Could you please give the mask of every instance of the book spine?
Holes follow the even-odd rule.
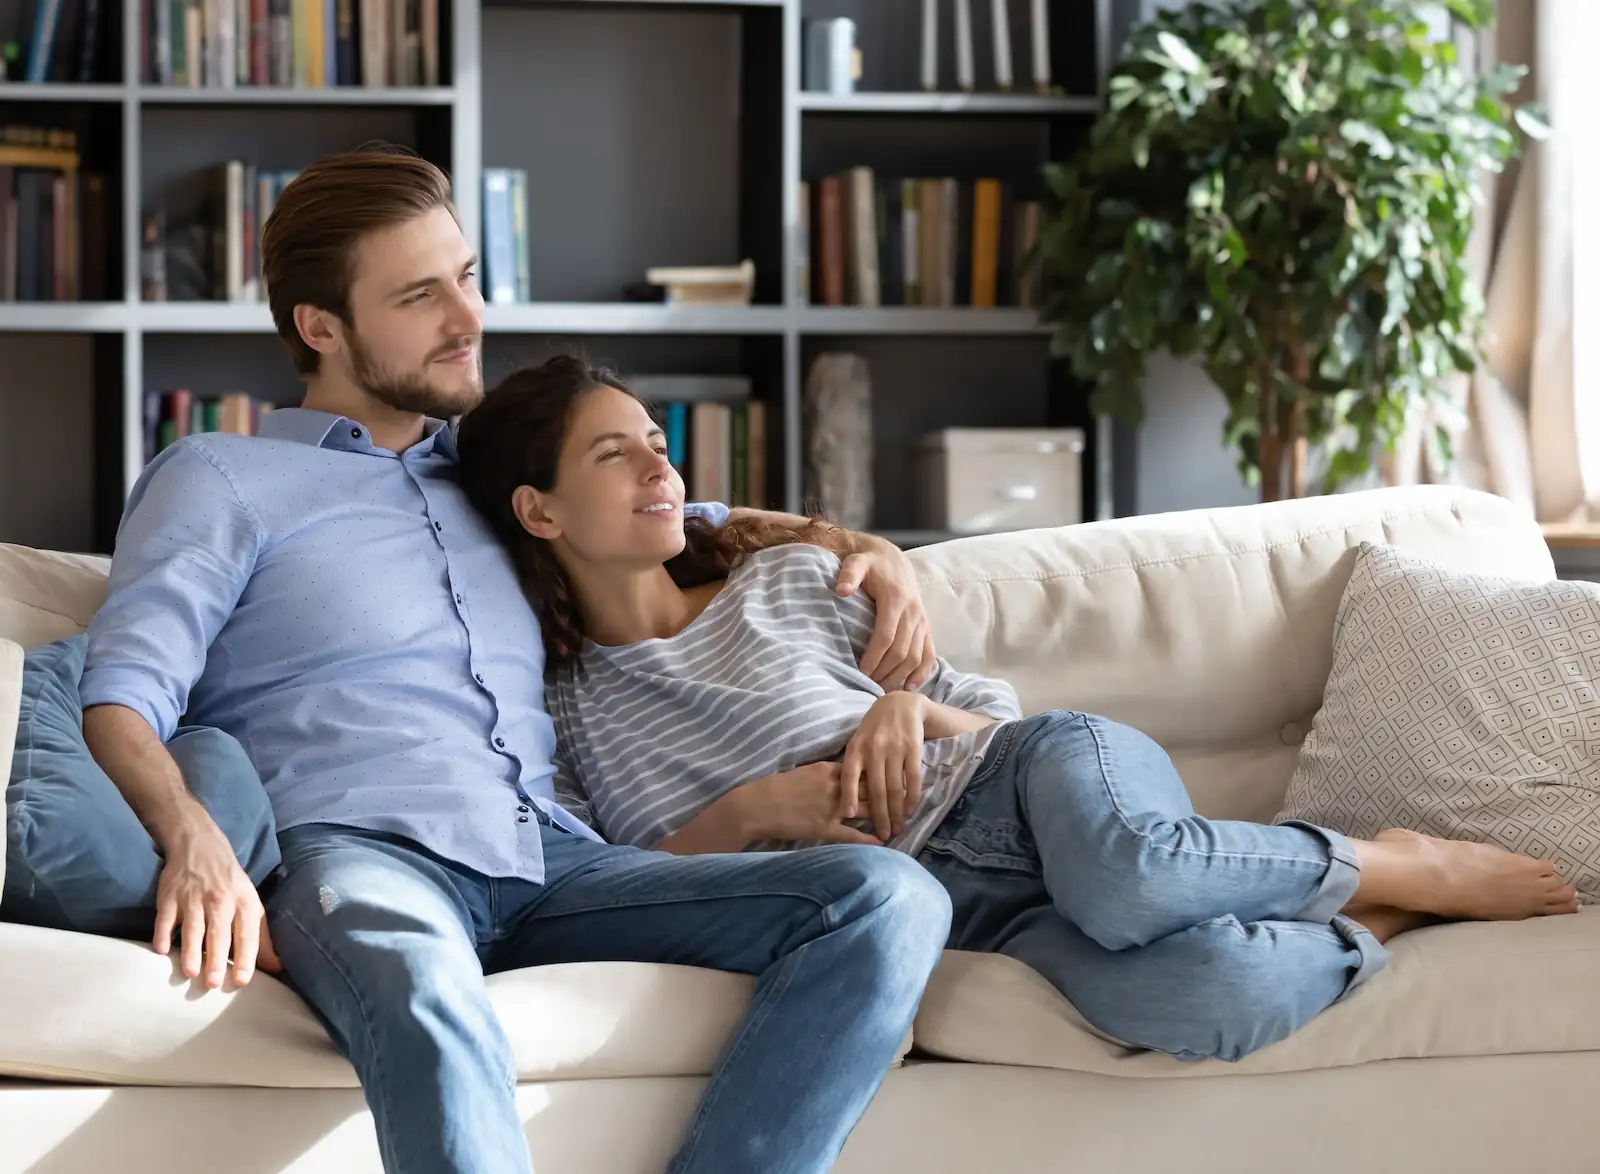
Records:
[[[850,242],[851,278],[855,306],[876,307],[881,304],[881,290],[879,277],[874,178],[871,168],[855,167],[849,174],[851,207],[849,215],[851,238]]]
[[[687,460],[687,448],[688,412],[687,405],[682,402],[673,402],[666,405],[664,411],[664,430],[666,434],[669,461],[681,474],[685,471]]]
[[[811,227],[811,212],[812,190],[808,181],[799,181],[795,249],[795,297],[800,304],[807,304],[812,300]]]
[[[920,264],[921,238],[920,233],[919,182],[913,178],[901,182],[900,205],[900,218],[902,285],[902,304],[909,306],[920,306],[923,301]]]
[[[725,500],[730,506],[739,507],[747,505],[746,497],[748,486],[748,416],[747,405],[741,403],[731,407],[729,421],[730,436],[729,497]]]
[[[356,0],[337,0],[336,55],[336,83],[345,86],[357,85],[359,81],[359,41],[356,20]]]
[[[489,301],[494,304],[510,304],[516,301],[516,275],[514,214],[511,205],[511,179],[507,169],[485,169],[483,175],[484,255],[487,262],[487,278]]]
[[[1000,182],[995,179],[979,179],[975,186],[972,237],[972,256],[971,305],[976,308],[991,308],[996,305],[998,276],[1000,231]]]
[[[529,208],[529,174],[523,169],[515,169],[511,171],[512,186],[511,193],[513,217],[513,244],[515,255],[517,300],[524,303],[532,301]]]
[[[56,30],[60,17],[63,0],[39,0],[27,64],[26,77],[29,82],[42,83],[46,81],[49,67],[55,44]]]
[[[766,404],[761,401],[752,399],[747,406],[748,434],[748,484],[744,503],[751,508],[765,509],[768,497],[766,487],[767,470],[766,451]]]
[[[820,261],[823,305],[840,306],[845,305],[845,251],[842,200],[838,177],[830,176],[820,180],[819,226],[821,239]]]

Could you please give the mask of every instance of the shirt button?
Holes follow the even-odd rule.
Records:
[[[518,817],[518,823],[525,823],[529,822],[528,816],[524,815]]]
[[[436,531],[442,531],[442,524],[436,520],[434,523],[434,527]]]
[[[362,431],[359,427],[351,428],[351,434],[352,438],[359,439],[362,435]]]
[[[484,684],[484,676],[480,673],[475,673],[474,676],[475,681],[481,685]]]
[[[457,593],[455,596],[455,601],[459,604],[465,603],[461,594]]]
[[[525,805],[520,805],[517,809],[519,812],[526,813],[531,810],[529,806]]]
[[[503,737],[496,737],[493,742],[497,748],[502,748],[506,745]]]

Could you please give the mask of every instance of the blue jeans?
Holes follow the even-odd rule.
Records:
[[[1025,962],[1049,980],[1097,1030],[1126,1043],[1186,1058],[1237,1059],[1294,1031],[1381,968],[1387,955],[1373,935],[1340,913],[1360,878],[1353,847],[1337,833],[1298,822],[1273,826],[1199,818],[1166,752],[1138,731],[1092,715],[1052,712],[1011,723],[999,730],[972,783],[918,857],[951,894],[954,911],[950,948],[1003,953]]]
[[[355,1067],[375,1121],[384,1167],[389,1174],[508,1174],[531,1171],[529,1154],[512,1096],[518,1075],[511,1049],[485,994],[484,974],[556,962],[630,959],[705,967],[758,975],[752,1002],[712,1075],[670,1172],[810,1174],[828,1169],[892,1063],[949,932],[948,896],[913,860],[885,849],[843,845],[807,851],[686,857],[601,844],[553,828],[540,816],[547,882],[483,877],[396,836],[329,825],[302,825],[279,834],[284,862],[267,900],[270,933],[290,979]]]

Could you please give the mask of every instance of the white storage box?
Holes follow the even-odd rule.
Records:
[[[954,428],[922,436],[916,443],[913,462],[919,527],[964,533],[1069,525],[1082,521],[1081,470],[1084,436],[1082,429],[976,429]]]

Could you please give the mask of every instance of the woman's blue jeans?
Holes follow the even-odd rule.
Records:
[[[1236,1060],[1294,1031],[1384,966],[1386,951],[1369,932],[1339,913],[1355,891],[1360,875],[1352,845],[1336,832],[1300,823],[1270,825],[1199,818],[1167,754],[1143,733],[1097,716],[1051,711],[1004,726],[997,734],[974,781],[918,857],[950,892],[954,911],[950,948],[1002,953],[1017,958],[1047,977],[1096,1029],[1118,1040],[1181,1057]]]

